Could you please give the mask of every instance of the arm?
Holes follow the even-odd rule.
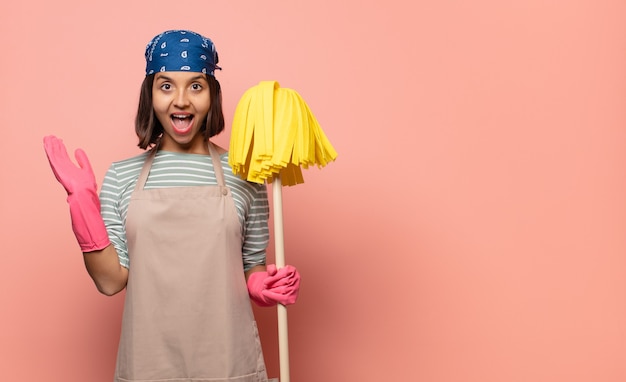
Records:
[[[244,212],[240,214],[244,217],[244,240],[242,246],[242,253],[245,272],[245,277],[250,298],[259,306],[274,306],[278,303],[286,305],[295,303],[298,295],[300,278],[298,271],[292,266],[287,266],[277,270],[275,265],[265,265],[266,257],[266,249],[269,242],[269,231],[268,227],[269,213],[269,207],[265,185],[261,185],[245,182],[239,189],[249,190],[248,197],[243,199],[251,202],[244,204]]]
[[[96,251],[83,253],[84,260],[86,268],[90,276],[93,280],[99,292],[108,296],[112,296],[125,288],[128,280],[128,269],[124,267],[120,264],[117,252],[112,244],[103,249]]]
[[[252,274],[256,272],[265,272],[266,270],[266,266],[262,265],[257,265],[246,271],[245,274],[246,282],[247,282]]]
[[[269,242],[269,230],[268,226],[269,214],[269,205],[265,185],[242,181],[238,177],[233,178],[239,183],[237,187],[232,188],[246,194],[246,198],[240,198],[243,202],[238,205],[242,208],[238,212],[244,226],[244,239],[242,245],[242,253],[245,272],[244,272],[250,298],[259,306],[274,306],[278,303],[285,305],[296,303],[300,282],[300,275],[296,269],[289,265],[278,270],[275,265],[271,264],[266,267],[265,263],[267,246]],[[222,163],[228,168],[228,164]],[[232,195],[236,196],[234,190]]]
[[[54,175],[68,193],[67,201],[69,205],[72,227],[80,247],[83,252],[86,267],[88,272],[94,281],[99,291],[105,294],[110,295],[117,293],[125,287],[128,275],[126,268],[121,267],[118,260],[116,250],[111,244],[100,211],[100,202],[97,192],[97,188],[93,171],[86,155],[82,150],[78,149],[75,154],[79,166],[74,165],[67,152],[66,148],[61,139],[53,136],[46,136],[44,140],[44,148]]]

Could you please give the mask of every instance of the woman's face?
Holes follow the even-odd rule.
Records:
[[[158,119],[164,129],[164,133],[161,142],[160,148],[167,151],[208,154],[204,137],[200,130],[205,121],[211,104],[209,86],[205,74],[194,72],[160,72],[155,75],[152,92],[153,108]]]

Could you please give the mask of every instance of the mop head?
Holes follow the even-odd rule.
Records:
[[[270,183],[279,174],[283,185],[291,186],[304,182],[301,169],[316,165],[321,168],[338,156],[336,152],[326,137],[308,106],[297,92],[291,89],[283,88],[275,81],[264,81],[247,90],[240,100],[236,108],[233,120],[229,152],[229,162],[235,174],[246,180],[257,183]]]

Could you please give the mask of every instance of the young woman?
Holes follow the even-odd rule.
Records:
[[[233,175],[228,163],[228,153],[208,140],[224,129],[220,83],[214,78],[218,57],[212,40],[191,31],[173,30],[156,35],[146,47],[146,77],[142,85],[135,127],[140,147],[149,150],[141,155],[112,164],[105,177],[99,197],[94,174],[83,150],[76,150],[77,166],[73,164],[61,140],[53,136],[44,137],[44,147],[54,174],[67,191],[73,229],[83,253],[87,270],[101,293],[112,295],[126,288],[125,305],[114,381],[266,381],[267,377],[259,339],[249,299],[261,306],[295,303],[298,294],[300,275],[294,267],[265,266],[266,249],[269,238],[268,221],[269,210],[265,186],[247,182]]]

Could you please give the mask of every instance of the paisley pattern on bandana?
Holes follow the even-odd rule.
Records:
[[[214,71],[221,68],[217,66],[218,60],[218,56],[215,46],[211,40],[197,33],[187,30],[168,30],[154,37],[147,45],[145,53],[146,63],[146,76],[159,71],[184,71],[205,73],[214,76]]]

